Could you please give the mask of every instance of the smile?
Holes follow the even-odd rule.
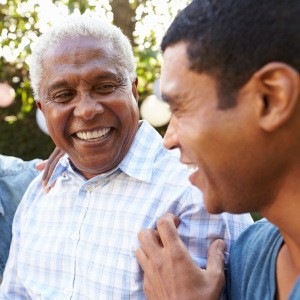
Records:
[[[103,129],[96,130],[92,131],[82,132],[77,132],[76,135],[79,139],[86,140],[91,140],[100,138],[106,135],[110,132],[111,128],[105,128]]]
[[[189,168],[188,169],[194,172],[196,172],[198,170],[198,166],[195,164],[187,164],[185,165]]]

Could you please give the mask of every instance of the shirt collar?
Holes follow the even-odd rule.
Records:
[[[139,127],[136,135],[130,148],[128,152],[118,167],[112,170],[107,172],[106,174],[112,173],[118,168],[129,176],[137,179],[143,181],[149,181],[151,180],[154,163],[158,150],[158,145],[162,144],[162,138],[159,134],[147,121],[143,120],[144,121],[140,121]],[[58,177],[67,172],[74,172],[70,164],[67,153],[60,159],[53,172],[48,183],[50,187],[52,183],[56,181]]]
[[[149,181],[151,180],[154,164],[155,159],[158,151],[158,145],[162,144],[162,138],[159,134],[147,121],[143,120],[144,121],[140,121],[140,125],[134,140],[128,152],[122,161],[119,165],[119,168],[125,173],[130,176],[142,181]]]

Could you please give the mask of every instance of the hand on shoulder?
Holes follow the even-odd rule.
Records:
[[[157,230],[146,229],[139,233],[140,248],[136,252],[137,258],[144,272],[144,292],[148,299],[201,299],[203,300],[220,299],[225,284],[224,265],[224,257],[225,243],[221,240],[217,240],[212,243],[209,249],[207,268],[203,270],[195,264],[185,246],[178,235],[176,227],[180,224],[178,217],[168,213],[157,221]]]

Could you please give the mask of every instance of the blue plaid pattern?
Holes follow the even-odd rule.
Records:
[[[53,175],[53,180],[57,179],[55,187],[46,195],[41,186],[41,176],[37,177],[27,191],[17,211],[13,226],[13,241],[0,292],[0,299],[145,299],[143,291],[143,274],[134,254],[138,244],[137,233],[144,228],[155,228],[157,219],[168,211],[178,215],[181,220],[179,232],[197,264],[204,268],[206,263],[208,246],[215,238],[224,238],[228,248],[241,232],[253,222],[250,215],[233,216],[229,214],[209,215],[204,208],[201,193],[187,181],[189,170],[178,161],[178,155],[166,150],[162,144],[162,137],[144,120],[128,153],[119,166],[109,172],[87,180],[71,168],[67,157],[62,158]]]

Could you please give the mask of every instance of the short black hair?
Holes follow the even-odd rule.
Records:
[[[203,72],[214,76],[218,84],[218,90],[220,98],[219,107],[224,109],[235,106],[236,102],[235,93],[249,80],[253,73],[269,62],[278,61],[286,63],[300,72],[300,0],[195,0],[182,11],[177,16],[167,31],[161,44],[162,52],[170,46],[180,42],[187,42],[187,54],[190,64],[190,69],[199,72]]]

